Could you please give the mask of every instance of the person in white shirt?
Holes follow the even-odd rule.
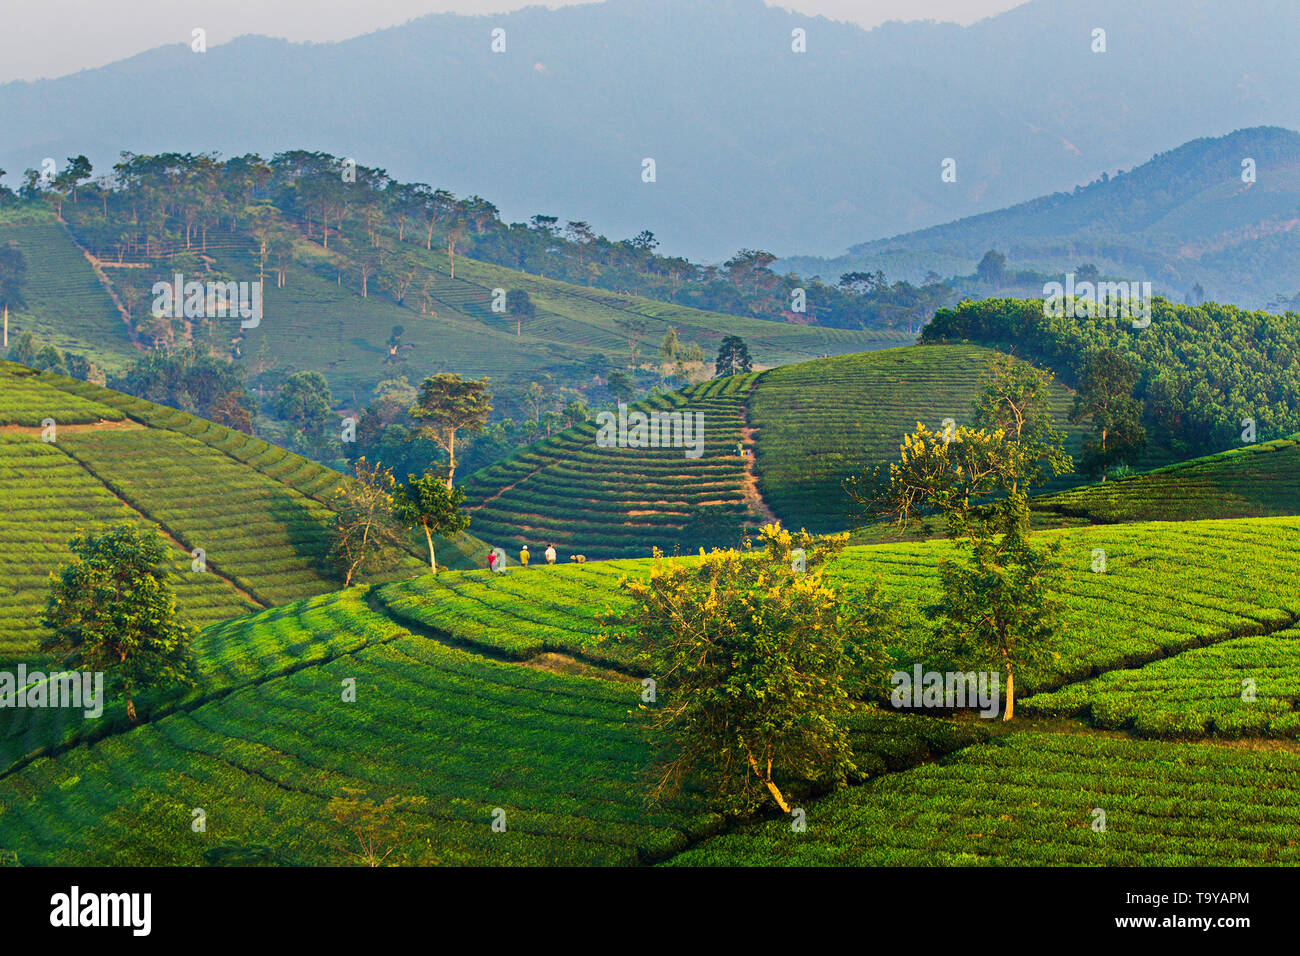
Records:
[[[553,543],[547,546],[547,548],[544,553],[545,558],[548,565],[552,565],[555,563],[557,554]]]

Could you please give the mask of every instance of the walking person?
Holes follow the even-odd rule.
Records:
[[[527,545],[523,545],[519,556],[520,564],[523,568],[527,568],[529,563],[530,555]]]
[[[547,548],[544,553],[547,565],[555,565],[557,554],[554,544],[552,542]]]
[[[488,559],[488,564],[489,570],[495,572],[498,560],[498,553],[494,550],[489,552]]]

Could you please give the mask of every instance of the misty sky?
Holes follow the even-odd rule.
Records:
[[[41,0],[19,3],[6,1],[0,11],[0,82],[55,77],[102,65],[167,43],[188,42],[193,28],[204,27],[210,47],[249,32],[300,41],[328,41],[348,38],[435,12],[490,14],[537,4],[527,0],[248,0]],[[966,24],[1020,5],[1022,0],[769,0],[770,5],[873,27],[887,20],[936,19]],[[567,5],[578,0],[555,0],[545,6]]]

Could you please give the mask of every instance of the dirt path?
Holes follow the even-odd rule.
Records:
[[[761,518],[764,524],[779,523],[779,519],[763,499],[758,487],[754,452],[755,448],[754,429],[749,425],[747,405],[741,404],[742,423],[741,428],[743,441],[749,454],[745,456],[744,462],[745,468],[742,480],[742,491],[745,502],[752,512]]]

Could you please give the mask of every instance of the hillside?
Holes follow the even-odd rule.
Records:
[[[6,571],[0,584],[0,662],[32,659],[50,573],[70,557],[66,543],[77,532],[128,520],[160,528],[173,546],[174,584],[182,611],[198,625],[336,589],[337,583],[325,557],[330,510],[325,501],[344,476],[261,441],[191,416],[76,380],[0,362],[0,482],[8,506],[0,517],[0,566]],[[441,547],[442,560],[452,567],[472,567],[482,555],[482,544],[469,536]],[[191,571],[191,550],[204,550],[207,572]],[[402,565],[407,574],[424,567],[415,548]],[[53,441],[43,441],[45,419],[54,419]]]
[[[805,274],[839,275],[846,272],[883,270],[889,277],[918,280],[931,268],[943,276],[970,275],[985,252],[993,248],[1008,256],[1007,269],[1036,271],[1058,278],[1088,262],[1110,277],[1151,282],[1156,292],[1181,301],[1199,284],[1201,297],[1258,309],[1277,295],[1291,296],[1300,286],[1300,133],[1276,127],[1256,127],[1213,138],[1197,138],[1125,171],[1119,170],[1069,192],[1059,192],[1003,209],[900,235],[857,245],[835,258],[793,257],[778,264]],[[1254,161],[1254,182],[1244,182],[1242,163],[1246,157]]]
[[[476,532],[513,553],[524,543],[539,552],[551,541],[564,550],[601,558],[645,556],[652,549],[694,551],[699,545],[736,543],[744,530],[777,518],[788,527],[824,532],[849,527],[851,504],[842,487],[843,480],[896,455],[903,436],[920,421],[939,429],[946,417],[967,425],[979,382],[995,352],[975,346],[956,345],[900,348],[812,361],[732,379],[718,379],[636,408],[680,410],[703,415],[706,440],[702,458],[688,459],[681,448],[597,448],[594,422],[564,431],[469,477],[464,484]],[[1081,430],[1065,423],[1071,397],[1062,386],[1054,396],[1054,415],[1073,449]],[[745,458],[736,453],[740,444],[751,453]]]
[[[387,267],[363,286],[354,260],[297,233],[282,281],[271,275],[263,287],[263,321],[245,330],[236,316],[176,324],[163,335],[150,317],[153,284],[176,275],[255,281],[260,269],[254,238],[246,231],[214,230],[201,246],[170,242],[147,255],[114,248],[118,223],[104,220],[97,205],[84,198],[77,207],[65,202],[63,225],[46,210],[15,206],[8,223],[0,212],[0,243],[16,241],[28,264],[22,295],[27,304],[10,315],[10,344],[31,330],[39,342],[87,358],[108,374],[122,374],[146,349],[196,343],[237,359],[251,386],[271,393],[293,372],[312,369],[325,375],[336,401],[362,407],[378,381],[403,374],[413,381],[440,370],[492,379],[495,389],[519,389],[534,380],[588,388],[598,356],[616,367],[654,357],[668,328],[676,328],[682,341],[700,344],[710,361],[724,335],[741,335],[759,365],[772,366],[834,354],[898,345],[912,340],[901,330],[852,331],[730,315],[562,282],[458,255],[454,279],[446,252],[426,250],[409,231],[404,242],[386,234],[380,240]],[[493,310],[494,291],[527,293],[534,311],[517,325],[515,316]],[[399,294],[389,284],[399,270],[407,270],[409,287]],[[402,327],[401,349],[392,357],[387,347],[389,335]]]
[[[200,684],[185,694],[152,698],[143,726],[124,734],[119,706],[94,725],[9,727],[0,782],[0,845],[30,863],[195,864],[242,852],[284,862],[339,863],[346,834],[331,821],[328,801],[350,786],[378,795],[427,797],[403,813],[405,847],[426,862],[518,864],[682,862],[919,863],[922,848],[945,863],[1225,863],[1293,861],[1295,754],[1224,747],[1203,728],[1199,745],[1109,739],[1076,720],[981,742],[999,727],[893,713],[863,713],[852,726],[869,782],[808,803],[809,835],[790,844],[788,820],[724,829],[686,795],[649,811],[641,800],[639,771],[649,756],[639,726],[639,689],[617,643],[600,642],[596,616],[607,606],[625,603],[616,586],[620,574],[645,574],[648,560],[560,568],[449,573],[318,597],[211,626],[199,639]],[[1061,532],[1067,622],[1052,640],[1052,663],[1027,676],[1025,707],[1086,686],[1087,678],[1144,666],[1156,670],[1241,641],[1278,639],[1300,619],[1297,570],[1285,558],[1300,541],[1296,518],[1082,528]],[[831,571],[853,593],[881,577],[884,597],[916,605],[935,590],[943,542],[850,548]],[[1092,843],[1080,787],[1103,797],[1115,837]],[[1236,724],[1235,735],[1297,737],[1295,720],[1283,725]],[[914,628],[894,654],[901,665],[924,657],[925,637]],[[986,823],[963,853],[947,828]],[[206,809],[207,833],[190,836],[191,807]],[[349,677],[357,681],[357,701],[340,704],[339,685]],[[1097,546],[1111,555],[1106,575],[1088,568]],[[114,787],[123,773],[133,780],[133,800],[123,801]],[[1257,658],[1240,673],[1259,673],[1263,689],[1271,666]],[[509,823],[503,835],[491,830],[498,809]]]
[[[1182,521],[1209,518],[1255,517],[1300,514],[1300,439],[1288,438],[1244,447],[1167,466],[1136,475],[1035,497],[1030,503],[1036,523],[1045,525],[1074,523],[1103,524],[1142,521]]]
[[[89,261],[64,230],[45,211],[8,216],[0,210],[0,246],[15,241],[28,263],[21,295],[26,305],[10,312],[9,343],[14,344],[21,333],[30,330],[42,343],[92,359],[101,369],[119,373],[134,356],[125,321]]]

